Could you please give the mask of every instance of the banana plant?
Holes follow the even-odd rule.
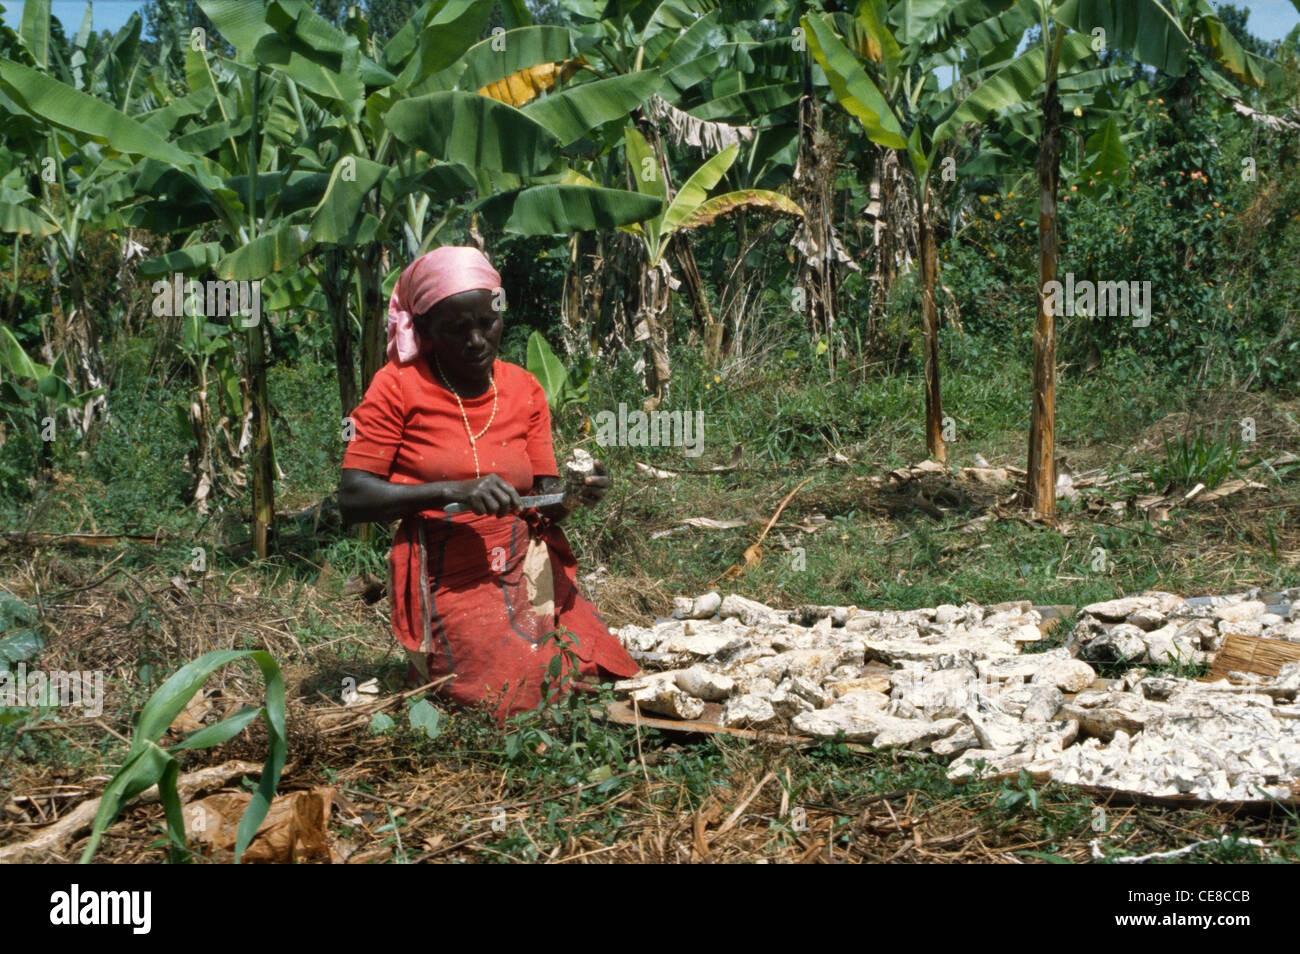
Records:
[[[674,194],[670,194],[661,159],[640,130],[630,125],[625,131],[628,173],[640,192],[664,202],[663,212],[639,224],[623,227],[643,240],[644,260],[639,279],[638,309],[634,317],[634,338],[648,343],[647,411],[666,399],[671,375],[666,321],[671,309],[671,294],[677,284],[664,255],[673,239],[693,229],[712,223],[720,217],[751,206],[777,213],[802,217],[803,210],[789,198],[772,190],[754,189],[727,192],[710,197],[709,192],[720,182],[739,154],[739,145],[731,145],[700,165]]]
[[[1015,24],[1004,21],[1012,0],[965,0],[951,5],[929,0],[909,0],[887,11],[881,0],[862,0],[852,20],[808,14],[801,22],[810,54],[822,69],[840,107],[857,119],[869,141],[905,156],[911,167],[917,219],[924,352],[926,452],[937,461],[946,462],[938,350],[938,319],[936,302],[937,256],[933,222],[931,175],[944,142],[955,136],[973,107],[969,85],[955,83],[946,91],[938,91],[932,72],[943,59],[962,63],[962,35],[978,30],[986,58],[1016,50]],[[1032,78],[1034,63],[1016,57],[1004,69]]]
[[[617,74],[653,69],[663,78],[661,86],[632,117],[660,163],[666,193],[693,170],[696,160],[688,164],[687,155],[698,148],[706,158],[733,144],[743,145],[745,159],[734,166],[729,178],[733,190],[784,185],[794,164],[798,57],[791,44],[788,3],[723,4],[708,0],[649,0],[606,5],[567,4],[556,15],[582,38],[585,53],[601,71]],[[726,324],[714,314],[692,245],[675,241],[668,251],[690,305],[710,363],[717,363]],[[612,296],[643,300],[645,291],[662,294],[661,287],[647,288],[642,269],[634,266],[629,273],[639,277],[631,295],[604,276],[596,276],[599,290],[584,295],[578,276],[582,262],[577,242],[571,243],[565,301],[566,340],[577,335],[569,323],[582,320],[583,299],[600,300]],[[587,138],[599,147],[601,157],[580,172],[601,182],[625,179],[625,166],[614,161],[622,128],[594,129]],[[609,252],[598,239],[596,258],[626,254],[620,246]],[[735,218],[743,239],[745,216]]]
[[[917,192],[923,330],[926,346],[926,449],[936,460],[946,460],[937,356],[936,257],[932,217],[932,178],[942,146],[958,137],[965,123],[979,123],[1039,101],[1040,91],[1048,90],[1059,123],[1058,82],[1074,70],[1088,81],[1101,80],[1099,52],[1108,45],[1126,50],[1143,62],[1174,76],[1186,68],[1188,41],[1179,26],[1157,0],[1121,4],[1076,0],[1055,4],[1034,0],[969,0],[946,4],[935,0],[908,0],[886,10],[881,0],[862,0],[851,23],[839,30],[867,55],[864,63],[835,31],[835,17],[804,17],[809,49],[824,71],[840,105],[857,118],[870,140],[907,156]],[[1049,364],[1054,365],[1054,338],[1041,323],[1035,361],[1035,419],[1042,420],[1039,405],[1052,400],[1054,381],[1040,380]],[[1055,214],[1040,222],[1040,263],[1051,247],[1051,278],[1055,273]],[[946,90],[938,91],[930,67],[946,61],[960,74]],[[1051,436],[1051,425],[1032,431],[1031,470]],[[1025,29],[1034,25],[1053,38],[1018,52]],[[1052,148],[1059,152],[1059,127],[1052,128]],[[1054,495],[1054,473],[1047,496]]]
[[[1039,206],[1039,295],[1034,340],[1033,399],[1026,485],[1031,511],[1045,518],[1054,519],[1056,474],[1054,458],[1055,403],[1055,320],[1045,288],[1056,279],[1058,250],[1056,193],[1059,182],[1061,110],[1057,89],[1067,69],[1062,52],[1075,39],[1086,36],[1120,48],[1180,84],[1195,59],[1193,41],[1200,42],[1212,65],[1202,72],[1215,77],[1218,66],[1247,87],[1260,87],[1277,71],[1275,66],[1244,51],[1204,0],[1185,0],[1170,9],[1154,0],[1144,0],[1114,5],[1092,0],[1037,1],[1042,55],[1047,63],[1042,104],[1043,129],[1038,162]]]
[[[223,278],[267,281],[271,304],[292,302],[315,282],[325,296],[334,326],[344,408],[349,411],[350,353],[340,345],[352,329],[346,301],[356,291],[364,374],[368,377],[384,360],[383,296],[403,266],[388,267],[390,251],[412,256],[424,251],[461,204],[456,199],[475,190],[496,192],[483,215],[503,214],[505,228],[536,233],[626,224],[658,211],[659,205],[633,193],[559,184],[525,185],[555,164],[561,150],[593,123],[625,115],[653,78],[639,75],[610,84],[586,83],[554,93],[533,68],[569,55],[568,37],[540,28],[523,28],[475,43],[491,4],[460,2],[427,5],[386,45],[378,62],[361,53],[359,36],[337,30],[301,2],[200,4],[219,32],[237,51],[233,61],[199,49],[186,51],[189,93],[144,119],[155,128],[172,130],[178,144],[202,155],[205,167],[220,171],[224,191],[194,197],[185,177],[158,165],[146,168],[139,184],[157,199],[140,204],[137,224],[191,235],[175,258],[155,263],[154,269],[213,269]],[[488,94],[528,69],[538,99],[517,108]],[[262,553],[270,479],[254,470],[255,542]],[[246,364],[254,410],[261,404],[259,330],[249,332]],[[269,459],[269,432],[263,435],[254,413],[254,461]],[[264,111],[248,107],[265,75]],[[224,237],[215,243],[202,240],[201,231],[216,225]],[[445,205],[442,219],[430,226],[430,206]]]
[[[62,411],[83,406],[91,395],[77,392],[73,383],[68,380],[63,357],[59,356],[52,366],[40,364],[31,358],[8,328],[0,327],[0,409],[7,417],[18,422],[24,432],[31,436],[38,450],[35,471],[48,471],[50,466],[50,449],[54,434],[54,416]]]
[[[363,381],[385,361],[383,299],[406,261],[426,251],[451,220],[477,212],[506,230],[538,235],[636,222],[659,209],[637,194],[560,182],[533,183],[564,165],[560,153],[595,125],[625,116],[656,83],[652,74],[570,84],[576,59],[567,30],[526,25],[479,39],[492,8],[491,2],[453,0],[424,6],[371,60],[356,51],[357,38],[341,33],[303,7],[272,2],[270,15],[261,19],[255,3],[221,3],[202,6],[242,58],[254,58],[279,45],[303,52],[280,65],[303,103],[310,98],[329,120],[308,131],[295,153],[312,152],[330,178],[310,216],[309,247],[335,248],[347,255],[358,285]],[[341,312],[337,289],[347,285],[309,263],[326,293],[333,291],[332,312]],[[307,50],[334,51],[341,67],[306,61]],[[481,209],[463,201],[476,193],[487,200]],[[304,168],[314,156],[301,156]]]
[[[45,124],[39,115],[39,106],[29,110],[27,100],[59,95],[60,88],[78,89],[100,107],[122,109],[132,102],[141,61],[138,45],[140,18],[135,13],[104,48],[92,39],[89,3],[69,62],[50,38],[50,0],[33,0],[25,5],[18,32],[11,37],[26,62],[0,61],[0,108],[11,114],[10,141],[23,143],[29,179],[39,184],[38,194],[10,188],[0,198],[0,231],[37,240],[50,271],[51,320],[46,330],[48,347],[65,358],[78,392],[91,395],[85,407],[65,409],[74,430],[84,434],[97,422],[110,418],[107,383],[102,365],[100,332],[93,307],[86,299],[80,254],[84,227],[92,223],[112,228],[112,203],[130,192],[124,175],[134,160],[134,154],[112,155],[76,124]]]
[[[1210,49],[1212,57],[1242,83],[1257,85],[1268,73],[1267,63],[1245,55],[1207,5],[1193,1],[1182,6],[1183,23],[1157,0],[1115,4],[1094,0],[1018,0],[1015,8],[1003,15],[1008,23],[1028,12],[1038,30],[1037,42],[1005,65],[992,64],[977,74],[977,85],[962,101],[947,108],[931,137],[932,143],[956,136],[964,123],[983,123],[994,117],[1022,116],[1041,104],[1037,164],[1039,203],[1039,290],[1034,338],[1033,391],[1027,484],[1028,503],[1035,514],[1050,519],[1055,516],[1055,322],[1044,288],[1056,278],[1058,248],[1056,198],[1060,175],[1060,138],[1063,96],[1075,95],[1078,115],[1090,89],[1113,78],[1105,68],[1099,68],[1094,55],[1107,48],[1119,49],[1175,81],[1186,73],[1192,48],[1189,30]],[[1104,125],[1088,143],[1089,159],[1103,169],[1127,162],[1116,129]],[[907,149],[918,178],[933,167],[933,156],[920,156],[910,135]],[[980,8],[977,0],[947,6],[953,22]],[[968,28],[968,36],[977,37],[991,22]],[[1006,40],[994,40],[1005,50],[1015,31],[1010,30]]]
[[[223,278],[255,282],[275,272],[289,247],[301,237],[267,217],[265,196],[278,184],[273,173],[259,189],[258,176],[262,162],[276,159],[272,149],[263,153],[259,130],[261,69],[247,70],[236,78],[240,102],[227,104],[215,88],[199,90],[185,106],[191,116],[202,112],[199,99],[216,109],[246,117],[169,143],[167,124],[155,114],[138,121],[112,106],[22,64],[0,61],[0,91],[23,113],[43,123],[56,140],[72,139],[80,145],[85,164],[100,160],[89,178],[120,172],[96,197],[99,216],[107,221],[149,226],[159,233],[214,225],[220,234],[218,241],[183,248],[175,258],[187,260],[189,267],[210,266]],[[260,555],[265,554],[273,511],[271,475],[273,464],[265,386],[264,331],[259,319],[245,329],[245,368],[248,384],[242,418],[251,422],[255,541]],[[143,194],[150,201],[130,203]],[[218,158],[204,154],[203,145]],[[242,132],[250,133],[241,146]]]

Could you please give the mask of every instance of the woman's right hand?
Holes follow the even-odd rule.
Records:
[[[461,503],[479,515],[488,514],[499,517],[522,508],[520,497],[513,487],[497,474],[489,474],[480,478],[457,483],[455,491],[448,503]]]

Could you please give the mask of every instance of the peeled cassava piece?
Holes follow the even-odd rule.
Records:
[[[595,473],[595,459],[586,451],[581,448],[576,448],[565,462],[562,469],[565,483],[565,504],[572,504],[581,493],[585,484],[585,479]]]
[[[674,599],[675,614],[685,619],[707,619],[715,615],[720,609],[722,602],[721,596],[715,591],[694,598],[684,597],[678,597]]]
[[[785,611],[733,593],[677,598],[673,617],[615,632],[650,672],[616,684],[615,692],[648,713],[730,727],[844,740],[885,748],[921,749],[948,760],[953,780],[1028,770],[1067,781],[1139,793],[1253,800],[1300,790],[1300,662],[1273,673],[1251,672],[1209,684],[1179,677],[1177,666],[1211,659],[1225,639],[1247,631],[1286,647],[1300,616],[1300,589],[1263,600],[1254,595],[1188,599],[1156,591],[1085,607],[1063,646],[1037,653],[1031,648],[1042,636],[1040,614],[1024,601],[985,607],[974,604],[896,611],[808,604]],[[1087,659],[1109,666],[1103,681]]]

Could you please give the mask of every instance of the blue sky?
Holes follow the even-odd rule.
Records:
[[[1243,5],[1250,10],[1249,29],[1266,40],[1280,39],[1300,21],[1300,14],[1289,0],[1245,0],[1244,4],[1238,0],[1239,5]],[[115,31],[124,25],[131,12],[143,7],[143,0],[93,0],[94,27],[97,31],[105,29]],[[85,0],[52,0],[52,12],[63,24],[65,33],[73,35],[79,27],[85,8]],[[19,21],[24,0],[0,0],[6,22],[15,28]]]

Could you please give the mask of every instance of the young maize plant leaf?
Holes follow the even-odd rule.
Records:
[[[88,843],[79,861],[84,864],[92,859],[108,827],[115,821],[125,803],[157,783],[167,818],[168,837],[177,856],[185,849],[185,829],[177,788],[179,765],[173,753],[185,749],[213,747],[232,738],[260,716],[266,724],[268,752],[257,791],[251,799],[238,827],[234,861],[238,863],[269,810],[288,753],[285,729],[285,684],[279,667],[267,651],[226,651],[208,653],[180,668],[150,698],[141,711],[127,759],[104,790]],[[248,657],[259,666],[266,686],[265,704],[260,707],[247,707],[219,723],[200,729],[166,750],[158,745],[158,741],[212,673],[231,662]]]

